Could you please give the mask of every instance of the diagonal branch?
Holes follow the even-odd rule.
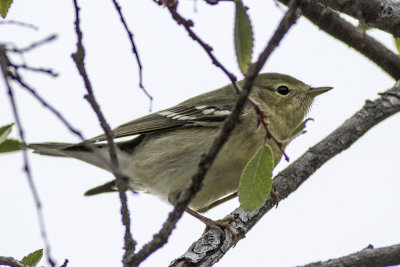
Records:
[[[276,176],[273,184],[280,199],[285,199],[293,192],[327,161],[349,147],[375,125],[394,114],[400,111],[400,81],[398,81],[393,88],[383,93],[380,98],[374,101],[367,101],[364,107],[328,136],[306,152],[304,154]],[[223,257],[226,252],[236,244],[232,238],[222,238],[222,232],[212,229],[207,232],[189,248],[187,252],[177,259],[172,262],[171,266],[209,266]],[[250,212],[246,212],[238,208],[228,216],[236,218],[236,223],[230,223],[231,226],[237,233],[238,240],[242,240],[248,231],[271,209],[277,204],[275,199],[270,197],[264,205],[258,210]]]
[[[43,39],[33,43],[28,46],[24,48],[18,49],[19,48],[6,49],[10,52],[19,53],[25,53],[30,51],[38,47],[48,43],[56,39],[58,35],[54,34]]]
[[[213,48],[208,44],[205,42],[191,29],[194,25],[193,21],[189,20],[191,19],[186,19],[180,15],[177,11],[177,8],[176,3],[175,5],[169,6],[168,7],[172,17],[178,24],[183,26],[191,38],[201,46],[207,54],[212,61],[213,64],[217,67],[221,69],[230,80],[232,84],[237,91],[239,91],[237,87],[235,81],[236,83],[237,79],[235,75],[227,70],[224,66],[216,57],[213,52]]]
[[[230,115],[225,121],[221,130],[214,140],[212,145],[207,154],[203,156],[199,164],[197,172],[192,177],[192,182],[190,186],[180,194],[174,209],[169,215],[168,219],[163,225],[162,229],[154,236],[152,241],[145,245],[133,258],[131,262],[132,266],[137,266],[152,253],[166,243],[177,222],[187,206],[194,197],[196,193],[200,191],[202,187],[202,182],[206,174],[220,150],[232,132],[251,91],[254,80],[269,56],[278,45],[291,26],[294,24],[297,18],[296,11],[300,0],[292,0],[289,10],[286,13],[273,36],[258,60],[249,70],[249,75],[246,77],[244,86]]]
[[[11,257],[6,257],[0,256],[0,265],[10,266],[11,267],[25,267],[27,266],[23,264],[19,261]]]
[[[301,8],[302,14],[312,22],[329,34],[353,48],[371,60],[396,80],[400,79],[400,57],[388,49],[379,42],[367,34],[362,30],[354,26],[343,19],[335,12],[328,8],[326,8],[321,5],[309,0],[302,1]],[[289,0],[279,0],[278,1],[288,6]]]
[[[58,77],[58,73],[55,72],[51,69],[44,68],[32,67],[25,64],[11,64],[11,62],[10,61],[11,66],[18,70],[19,69],[23,69],[34,72],[43,73],[49,75],[53,77]]]
[[[8,24],[9,25],[14,25],[31,29],[36,31],[40,30],[38,29],[40,28],[35,25],[28,23],[23,22],[21,21],[11,20],[7,20],[5,21],[0,21],[0,25],[4,25]]]
[[[324,262],[317,262],[305,265],[304,267],[327,267],[346,266],[361,267],[365,266],[372,267],[389,266],[398,265],[400,262],[400,244],[379,248],[374,248],[370,245],[366,248],[360,251],[340,258],[334,259],[329,260]]]
[[[366,1],[354,0],[343,0],[339,1],[335,0],[314,0],[321,4],[328,7],[351,16],[359,20],[361,24],[366,24],[370,26],[378,28],[389,33],[398,38],[400,38],[400,2],[395,0],[370,0]]]

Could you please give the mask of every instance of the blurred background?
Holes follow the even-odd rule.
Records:
[[[400,185],[398,164],[400,143],[399,139],[400,119],[398,113],[372,129],[349,149],[328,162],[294,193],[268,214],[216,266],[291,266],[342,256],[362,249],[371,244],[377,247],[398,243],[400,239],[399,221]],[[112,174],[73,159],[54,158],[31,154],[29,158],[35,182],[40,195],[53,257],[61,264],[67,258],[70,266],[119,266],[123,253],[123,230],[120,213],[120,202],[117,194],[107,194],[95,197],[84,197],[83,192],[112,179]],[[335,129],[345,120],[362,107],[365,101],[377,98],[379,93],[393,86],[395,82],[373,63],[346,45],[329,36],[305,19],[300,18],[283,40],[265,66],[262,72],[279,72],[288,74],[314,86],[334,86],[333,90],[317,99],[309,115],[316,121],[307,124],[308,132],[295,140],[286,150],[292,161]],[[39,73],[24,72],[24,79],[88,138],[97,135],[102,131],[96,116],[83,96],[86,92],[70,55],[77,49],[73,22],[75,18],[72,1],[41,1],[15,0],[10,9],[6,20],[16,20],[34,24],[38,27],[38,31],[13,25],[0,25],[0,42],[24,47],[55,32],[58,36],[56,40],[21,56],[13,56],[14,62],[25,62],[31,66],[51,68],[61,75],[55,79]],[[222,72],[213,65],[200,46],[189,38],[185,30],[172,20],[168,10],[150,1],[121,1],[122,10],[133,33],[143,66],[144,85],[154,98],[153,111],[167,108],[195,95],[226,85],[229,81]],[[125,31],[111,1],[79,1],[84,44],[87,52],[86,65],[96,96],[109,123],[113,127],[149,113],[149,100],[139,88],[137,64]],[[34,202],[24,173],[21,153],[0,154],[0,255],[19,259],[33,251],[44,247],[40,235]],[[195,22],[194,31],[213,48],[216,56],[230,71],[241,77],[235,57],[233,38],[234,3],[228,2],[211,7],[201,1],[180,1],[178,11]],[[59,120],[23,89],[15,88],[15,94],[27,142],[76,142],[80,141]],[[140,193],[129,195],[133,234],[140,246],[148,242],[161,227],[172,207],[153,196]],[[166,245],[148,258],[141,266],[165,266],[185,251],[203,233],[204,225],[185,213]],[[271,37],[286,9],[272,1],[247,0],[254,31],[255,45],[254,60]],[[6,89],[2,81],[0,87],[0,126],[14,121]],[[233,200],[205,214],[214,219],[222,218],[239,205],[237,200]],[[368,32],[394,51],[392,36],[376,30]],[[282,161],[274,173],[286,167],[289,163]],[[18,137],[15,127],[11,137]],[[47,265],[44,258],[40,265]]]

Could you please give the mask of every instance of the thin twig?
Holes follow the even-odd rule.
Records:
[[[36,31],[40,30],[39,29],[38,27],[32,24],[18,21],[12,20],[8,20],[4,21],[0,21],[0,25],[4,25],[8,24],[11,25],[15,25],[28,28],[32,29]]]
[[[67,260],[66,258],[64,262],[60,267],[67,267],[67,266],[69,262],[68,258]]]
[[[24,82],[20,76],[17,77],[13,76],[12,78],[35,97],[44,107],[49,109],[69,130],[70,131],[76,135],[83,141],[85,140],[85,139],[80,131],[72,126],[62,115],[62,114],[46,101],[30,86]]]
[[[115,177],[121,203],[121,209],[122,221],[125,228],[125,233],[124,237],[125,243],[125,250],[124,261],[125,265],[131,257],[134,252],[136,243],[133,239],[130,230],[130,219],[126,193],[128,187],[127,182],[128,178],[123,175],[119,169],[119,165],[116,150],[116,146],[113,140],[113,133],[110,127],[106,121],[94,96],[92,87],[84,65],[85,51],[82,42],[82,33],[80,27],[79,6],[78,8],[77,0],[73,0],[75,11],[75,29],[77,37],[77,51],[71,55],[83,80],[88,93],[85,97],[92,107],[98,118],[107,138],[108,145],[111,164],[111,169]]]
[[[244,107],[252,88],[252,84],[261,68],[265,63],[269,56],[287,31],[296,20],[295,11],[299,1],[293,0],[293,5],[285,15],[280,24],[264,51],[269,51],[261,54],[264,55],[258,59],[254,67],[250,68],[249,75],[245,80],[245,84],[230,115],[225,121],[220,131],[214,140],[212,145],[207,154],[203,156],[199,164],[196,174],[192,176],[192,182],[190,186],[180,194],[174,209],[169,215],[168,219],[163,225],[162,229],[155,235],[152,241],[147,244],[136,254],[132,260],[132,265],[136,266],[145,259],[152,253],[164,244],[167,240],[186,207],[194,197],[197,192],[201,190],[202,186],[202,182],[206,174],[221,148],[227,140],[234,128]],[[226,231],[227,235],[230,235],[229,231]]]
[[[117,11],[119,15],[121,21],[127,33],[132,47],[132,51],[136,58],[137,63],[139,70],[139,86],[145,94],[148,97],[150,101],[150,105],[149,109],[150,113],[152,110],[153,98],[150,94],[145,88],[143,84],[143,69],[139,55],[139,53],[137,49],[133,38],[133,34],[128,27],[124,17],[120,6],[116,0],[112,0]]]
[[[16,69],[24,69],[30,71],[36,72],[40,72],[51,76],[54,77],[58,77],[59,74],[54,72],[52,69],[42,68],[32,67],[25,64],[12,64],[10,65]]]
[[[55,262],[51,256],[51,248],[46,229],[42,207],[41,201],[35,184],[33,178],[30,168],[28,156],[27,151],[23,150],[22,152],[24,164],[24,170],[27,176],[28,181],[34,200],[39,223],[39,227],[41,232],[41,236],[44,243],[46,253],[46,257],[48,262],[51,266],[55,266]],[[25,143],[25,136],[23,128],[18,111],[17,105],[14,97],[13,90],[8,80],[11,78],[9,70],[9,61],[4,47],[0,46],[0,62],[4,81],[7,89],[13,112],[14,117],[18,130],[19,137],[22,142]]]
[[[48,43],[56,39],[58,35],[54,34],[43,39],[33,43],[28,46],[24,48],[19,49],[17,48],[7,49],[7,51],[17,53],[25,53],[30,51],[38,47]]]
[[[171,7],[169,6],[168,8],[173,18],[178,24],[183,26],[188,33],[190,37],[202,47],[211,59],[213,64],[219,68],[225,73],[232,83],[236,90],[238,90],[235,84],[237,80],[236,76],[232,73],[227,70],[214,55],[212,51],[213,51],[213,48],[208,44],[203,41],[191,28],[194,25],[192,21],[184,18],[177,12],[176,7],[177,6],[173,6]]]

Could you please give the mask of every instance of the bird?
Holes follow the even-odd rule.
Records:
[[[196,171],[202,155],[208,151],[215,137],[221,129],[224,122],[231,113],[238,95],[231,83],[220,88],[189,99],[170,108],[153,113],[126,123],[112,130],[116,143],[116,150],[121,173],[129,179],[129,188],[135,191],[142,191],[158,196],[163,200],[174,205],[180,193],[190,185],[192,176]],[[237,193],[241,174],[247,163],[261,145],[269,144],[273,153],[275,167],[283,156],[282,149],[271,139],[266,137],[265,129],[259,126],[259,116],[248,100],[240,115],[238,123],[212,164],[204,179],[202,188],[189,203],[188,208],[195,212],[205,212],[223,200],[232,198]],[[305,118],[309,111],[315,97],[333,88],[331,87],[312,87],[289,75],[277,73],[261,73],[255,80],[249,97],[267,117],[269,131],[279,140],[289,140],[294,130]],[[106,135],[102,134],[78,144],[49,142],[28,144],[26,147],[41,155],[68,157],[83,161],[111,172],[110,160]],[[114,180],[87,191],[85,195],[94,195],[100,193],[116,191]],[[88,142],[98,148],[96,153],[87,144]],[[244,85],[244,80],[240,80],[238,86]],[[283,148],[289,143],[284,141]],[[123,141],[117,140],[125,136]]]

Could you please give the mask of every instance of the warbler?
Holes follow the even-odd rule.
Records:
[[[189,99],[173,107],[131,121],[112,130],[115,138],[132,137],[129,141],[116,142],[119,165],[122,173],[128,177],[130,186],[135,191],[144,191],[158,196],[172,204],[183,190],[190,185],[192,176],[196,171],[201,156],[208,151],[216,135],[231,112],[238,96],[231,84]],[[190,203],[189,208],[198,211],[206,211],[216,202],[237,191],[241,174],[247,162],[264,142],[271,146],[276,166],[282,157],[282,151],[272,139],[266,137],[266,133],[264,127],[258,127],[259,117],[251,104],[247,103],[234,130],[216,158],[205,177],[202,188]],[[280,140],[287,140],[299,124],[303,121],[311,106],[315,97],[333,88],[331,87],[312,87],[290,76],[277,73],[262,73],[256,78],[251,92],[250,97],[261,109],[267,117],[268,127],[272,134]],[[52,143],[31,144],[26,146],[43,155],[72,157],[110,171],[110,161],[107,143],[101,142],[107,139],[104,134],[87,140],[96,146],[103,157],[99,157],[91,148],[84,144]],[[114,183],[110,182],[87,192],[88,195],[115,190]],[[244,79],[237,84],[244,85]]]

